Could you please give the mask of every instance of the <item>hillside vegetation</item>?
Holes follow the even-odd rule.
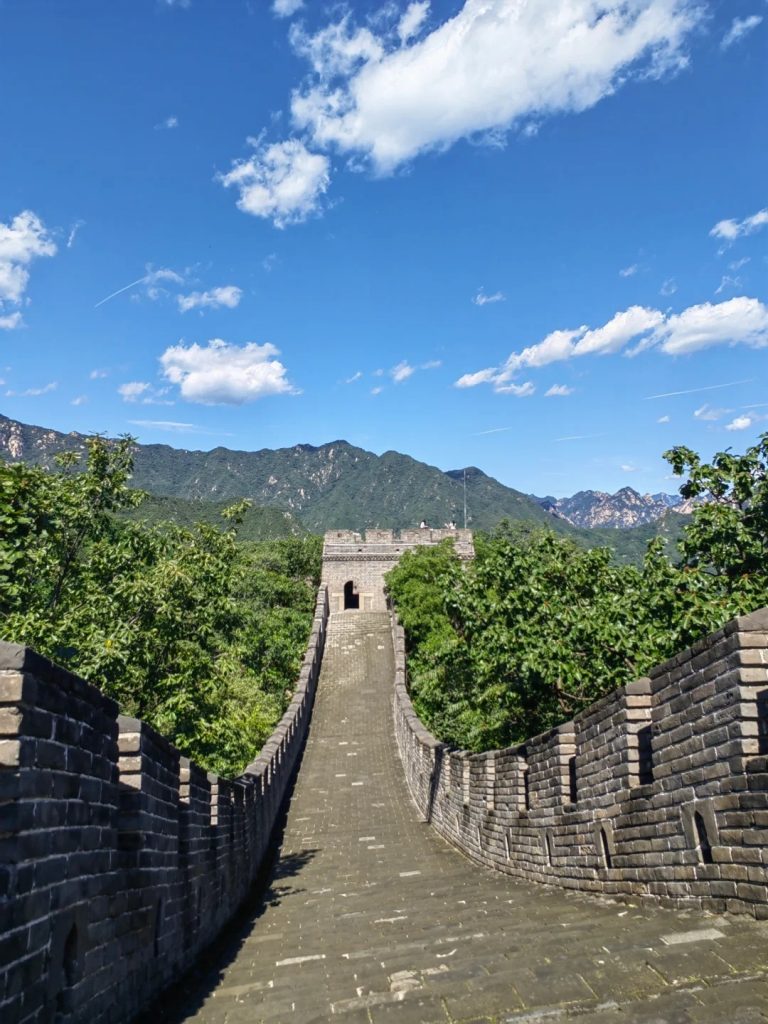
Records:
[[[138,505],[131,505],[120,510],[119,515],[126,519],[151,525],[158,525],[162,523],[173,523],[179,526],[191,528],[201,522],[215,527],[222,524],[224,514],[231,503],[226,501],[215,502],[145,494]],[[245,505],[238,521],[237,537],[239,541],[263,541],[291,537],[305,537],[308,531],[288,512],[277,509]]]
[[[394,451],[378,456],[341,440],[320,446],[298,445],[293,448],[247,452],[218,448],[208,452],[177,449],[163,445],[133,445],[132,486],[150,493],[154,499],[130,515],[155,523],[166,516],[184,526],[196,521],[216,522],[218,510],[233,501],[248,497],[255,506],[247,513],[241,529],[243,537],[280,536],[305,530],[322,534],[326,529],[382,527],[398,529],[417,525],[423,519],[438,527],[449,521],[463,522],[464,479],[469,513],[468,525],[475,531],[492,531],[504,519],[534,527],[546,527],[587,547],[606,544],[614,550],[618,561],[640,561],[648,536],[666,532],[662,522],[633,537],[634,530],[595,530],[579,528],[543,509],[538,500],[500,483],[475,467],[445,472]],[[79,454],[83,465],[89,439],[77,433],[66,434],[0,417],[0,459],[55,469],[57,456],[64,452]],[[272,519],[265,510],[278,510]]]
[[[141,513],[141,495],[127,488],[132,466],[132,443],[91,438],[86,442],[87,462],[80,467],[78,452],[63,453],[54,472],[28,466],[0,464],[0,610],[3,639],[27,645],[81,675],[118,701],[123,711],[146,720],[205,768],[231,775],[239,773],[260,748],[287,705],[299,669],[311,623],[320,568],[320,538],[292,537],[259,543],[237,543],[238,525],[248,517],[247,502],[224,511],[220,526],[202,522],[191,526],[126,519],[121,513]]]
[[[690,449],[676,448],[664,454],[677,475],[688,476],[680,491],[684,498],[703,498],[680,542],[681,560],[675,565],[664,553],[660,538],[651,543],[641,567],[615,564],[607,549],[581,550],[571,540],[543,532],[524,533],[506,524],[490,537],[478,540],[476,561],[465,569],[454,555],[451,544],[409,552],[387,576],[387,585],[407,634],[412,695],[417,710],[436,735],[461,747],[477,750],[513,744],[561,722],[617,686],[639,676],[735,616],[768,604],[768,433],[741,457],[722,451],[706,464]]]

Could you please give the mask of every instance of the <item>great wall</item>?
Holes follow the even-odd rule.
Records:
[[[737,619],[643,678],[607,696],[559,728],[511,749],[473,754],[448,748],[425,730],[409,702],[404,634],[386,603],[383,576],[407,549],[452,537],[462,558],[472,557],[472,538],[466,530],[326,534],[322,580],[307,651],[290,707],[256,760],[234,781],[204,773],[142,722],[120,716],[116,704],[82,680],[24,648],[0,644],[0,1020],[5,1024],[126,1024],[168,992],[146,1020],[233,1024],[240,1022],[381,1021],[558,1021],[750,1022],[768,1017],[768,742],[765,725],[768,688],[768,609]],[[200,957],[248,900],[258,879],[263,901],[213,959]]]

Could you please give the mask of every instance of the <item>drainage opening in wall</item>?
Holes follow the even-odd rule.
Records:
[[[359,593],[355,592],[353,580],[349,580],[344,585],[344,610],[354,610],[359,609],[360,603]]]
[[[163,899],[158,899],[155,910],[153,948],[154,946],[154,956],[158,958],[160,951],[160,939],[163,911]]]
[[[602,857],[605,868],[610,869],[612,866],[612,857],[608,838],[605,827],[601,826],[599,830],[600,842]]]
[[[551,832],[548,829],[543,832],[542,842],[543,850],[546,860],[547,866],[552,866],[553,862],[553,846]]]
[[[652,727],[649,725],[638,730],[637,735],[638,767],[638,781],[639,785],[648,785],[653,783],[654,779],[653,772]]]
[[[768,754],[768,690],[763,690],[757,694],[756,704],[757,708],[758,740],[758,753],[762,755]]]
[[[78,966],[78,933],[76,924],[72,924],[68,932],[64,943],[61,970],[61,983],[56,997],[55,1012],[55,1021],[68,1019],[72,1008],[70,994],[77,980]]]
[[[568,773],[569,803],[576,804],[578,800],[578,789],[576,763],[576,756],[574,755],[568,759]]]
[[[698,811],[694,811],[693,816],[693,822],[698,842],[698,849],[701,862],[705,864],[713,864],[712,845],[705,820],[702,814]]]
[[[531,806],[530,793],[529,770],[527,764],[522,770],[523,792],[523,810],[529,811]]]

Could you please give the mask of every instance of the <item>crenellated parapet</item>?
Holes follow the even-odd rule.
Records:
[[[398,533],[388,529],[369,529],[363,534],[347,530],[332,530],[325,533],[323,552],[323,581],[329,587],[329,605],[332,612],[357,608],[364,611],[383,612],[387,610],[384,577],[397,563],[405,552],[423,546],[433,546],[450,539],[459,558],[466,560],[474,558],[474,545],[471,531],[466,529],[422,527],[402,530]]]
[[[328,616],[327,589],[320,587],[308,646],[291,703],[257,758],[237,780],[205,772],[143,721],[119,715],[117,705],[89,683],[23,647],[0,642],[0,1019],[4,1023],[124,1024],[191,965],[244,902],[263,864],[305,738],[320,669]]]
[[[435,739],[418,719],[408,695],[404,632],[393,617],[396,671],[394,701],[396,735],[407,779],[417,807],[439,833],[475,860],[516,877],[622,898],[643,897],[665,905],[768,916],[768,608],[736,619],[640,679],[612,692],[563,725],[514,747],[474,754],[455,750]]]

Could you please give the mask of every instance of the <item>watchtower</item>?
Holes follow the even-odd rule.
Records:
[[[323,552],[323,583],[328,585],[330,612],[355,609],[366,611],[387,611],[383,576],[395,566],[404,552],[424,545],[433,546],[447,539],[452,539],[458,556],[466,561],[475,557],[471,530],[464,529],[432,529],[423,527],[403,530],[396,534],[390,529],[369,529],[364,534],[347,530],[326,531]]]

